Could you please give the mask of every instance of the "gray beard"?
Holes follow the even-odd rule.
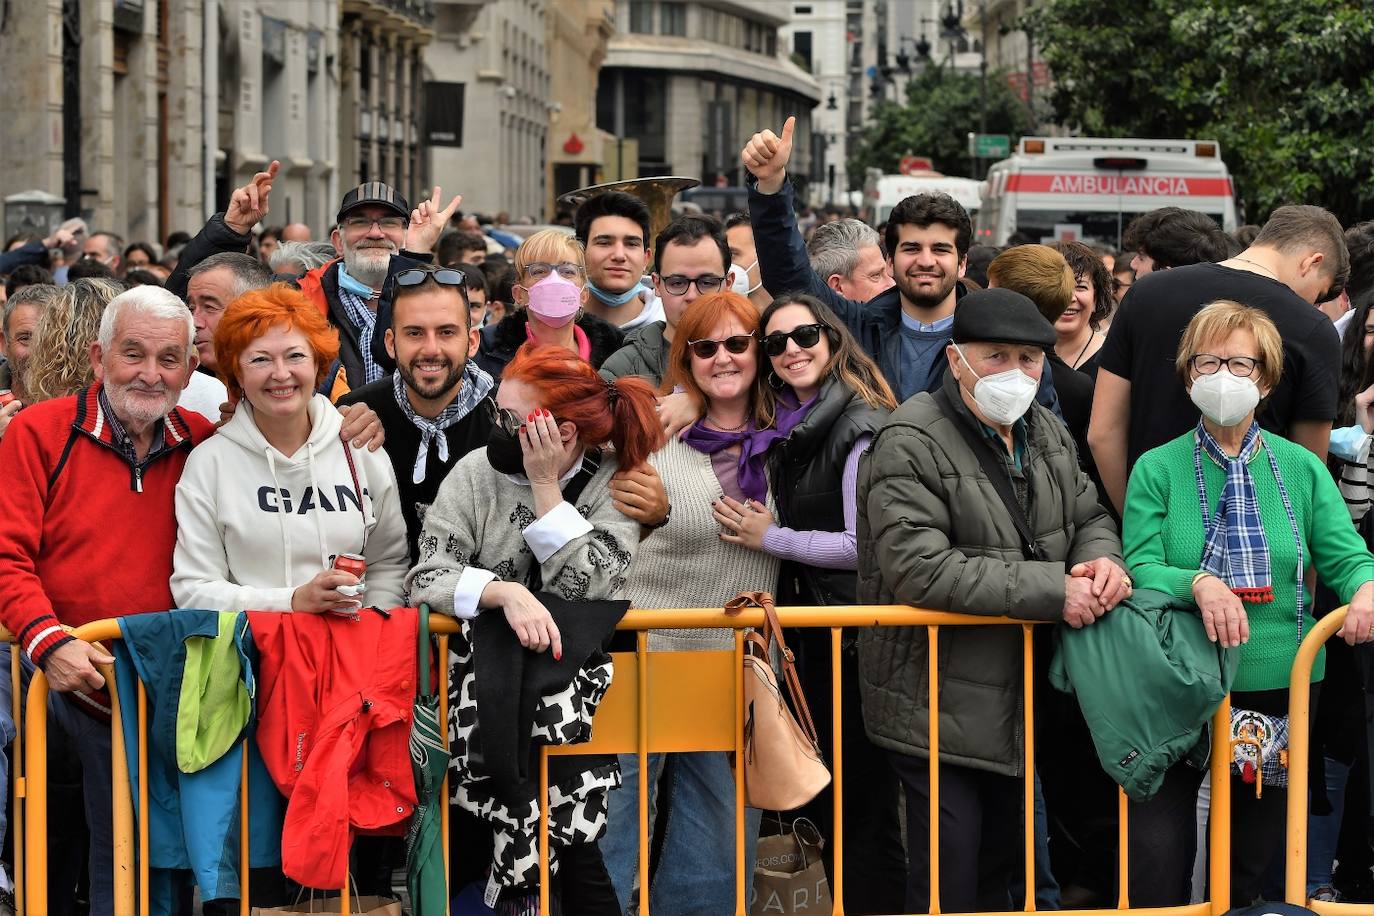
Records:
[[[384,282],[388,273],[390,256],[385,259],[379,259],[376,264],[364,260],[358,251],[345,251],[343,260],[348,274],[358,281],[371,287],[375,290],[380,288]],[[370,249],[378,252],[384,249]]]

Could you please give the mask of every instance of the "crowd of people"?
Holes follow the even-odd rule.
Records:
[[[741,592],[771,591],[782,605],[888,604],[1064,625],[1036,628],[1034,810],[1027,811],[1021,628],[953,627],[939,634],[939,901],[930,899],[930,639],[924,626],[847,630],[833,659],[828,631],[790,638],[826,756],[843,749],[846,912],[1000,911],[1113,905],[1118,784],[1130,795],[1128,896],[1132,906],[1171,906],[1206,898],[1209,719],[1229,692],[1235,723],[1262,746],[1236,745],[1231,792],[1231,903],[1282,898],[1288,674],[1303,638],[1323,615],[1348,604],[1344,625],[1315,665],[1308,893],[1316,899],[1374,899],[1370,710],[1374,708],[1374,477],[1374,222],[1344,228],[1324,209],[1293,204],[1230,236],[1205,215],[1169,207],[1137,217],[1118,252],[1074,242],[975,247],[968,212],[942,193],[906,198],[879,228],[848,218],[802,225],[787,170],[792,124],[755,134],[740,155],[750,177],[747,214],[680,214],[654,233],[646,203],[618,190],[590,197],[564,225],[507,237],[435,192],[414,206],[382,181],[349,190],[325,238],[303,225],[265,226],[277,163],[243,186],[195,236],[131,243],[78,222],[6,244],[0,375],[0,613],[27,682],[41,668],[51,688],[52,745],[76,785],[54,826],[49,911],[112,913],[109,648],[77,639],[68,629],[108,617],[194,608],[353,620],[421,604],[463,622],[450,656],[451,884],[500,914],[538,912],[530,744],[584,739],[613,673],[607,653],[625,609],[720,608]],[[721,751],[560,759],[551,774],[558,913],[625,914],[646,889],[653,913],[716,915],[733,909],[738,862],[752,863],[763,812],[746,810],[745,849],[735,848],[735,759]],[[357,890],[386,895],[407,851],[386,838],[358,835],[351,856]],[[254,905],[279,905],[318,871],[292,846],[251,881]],[[697,652],[732,647],[730,630],[667,629],[648,634],[649,651]],[[237,911],[237,883],[208,885],[196,872],[205,913]],[[826,835],[835,830],[828,790],[803,810]],[[831,735],[833,665],[842,668],[842,734]],[[310,754],[300,737],[293,748],[262,748],[267,762]],[[647,782],[649,836],[639,836],[639,785]],[[1023,873],[1022,835],[1034,834],[1036,870]],[[13,738],[9,697],[0,697],[0,738]],[[190,905],[189,883],[164,902],[168,913]],[[0,908],[13,875],[0,869]]]

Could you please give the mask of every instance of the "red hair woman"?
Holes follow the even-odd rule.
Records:
[[[488,448],[469,453],[449,472],[426,516],[418,544],[420,560],[405,582],[409,601],[465,620],[452,645],[455,702],[450,706],[458,816],[466,821],[451,860],[455,888],[483,878],[488,862],[504,903],[533,895],[539,871],[534,837],[538,807],[528,783],[503,789],[465,752],[482,722],[511,721],[514,710],[483,709],[483,696],[492,697],[491,680],[514,676],[509,690],[496,690],[497,698],[520,692],[520,671],[540,671],[574,694],[566,707],[586,725],[610,678],[586,675],[597,651],[563,660],[564,645],[587,645],[562,632],[540,597],[548,595],[566,601],[604,601],[620,598],[639,537],[639,524],[615,507],[609,481],[618,468],[639,465],[663,442],[650,384],[632,376],[608,384],[572,349],[530,344],[521,348],[503,371]],[[559,865],[553,892],[565,914],[611,912],[616,905],[597,842],[605,823],[605,793],[621,781],[614,758],[574,758],[578,813],[554,819],[571,827],[553,832]],[[500,612],[526,651],[522,666],[505,665],[496,657],[478,675],[471,658],[483,644],[473,637],[477,616]]]
[[[338,351],[338,336],[310,301],[289,286],[278,284],[240,296],[229,305],[216,331],[214,344],[220,374],[237,406],[233,419],[192,453],[177,489],[178,536],[171,587],[178,606],[224,610],[345,611],[361,606],[394,607],[402,604],[401,589],[409,554],[393,470],[385,453],[356,448],[340,439],[341,416],[317,390]],[[355,553],[366,559],[365,593],[354,593],[360,581],[348,572],[331,569],[333,555]]]

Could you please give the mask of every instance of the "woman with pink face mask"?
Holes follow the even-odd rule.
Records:
[[[587,297],[585,264],[582,245],[571,235],[559,229],[548,229],[532,234],[515,252],[516,283],[513,292],[516,308],[501,320],[483,329],[475,362],[499,381],[503,370],[521,346],[532,341],[537,345],[558,345],[572,350],[597,368],[623,344],[624,335],[616,326],[582,310]]]

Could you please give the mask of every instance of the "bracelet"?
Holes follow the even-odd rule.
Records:
[[[1195,588],[1201,579],[1214,575],[1209,572],[1201,571],[1193,577],[1191,584],[1191,588]]]

